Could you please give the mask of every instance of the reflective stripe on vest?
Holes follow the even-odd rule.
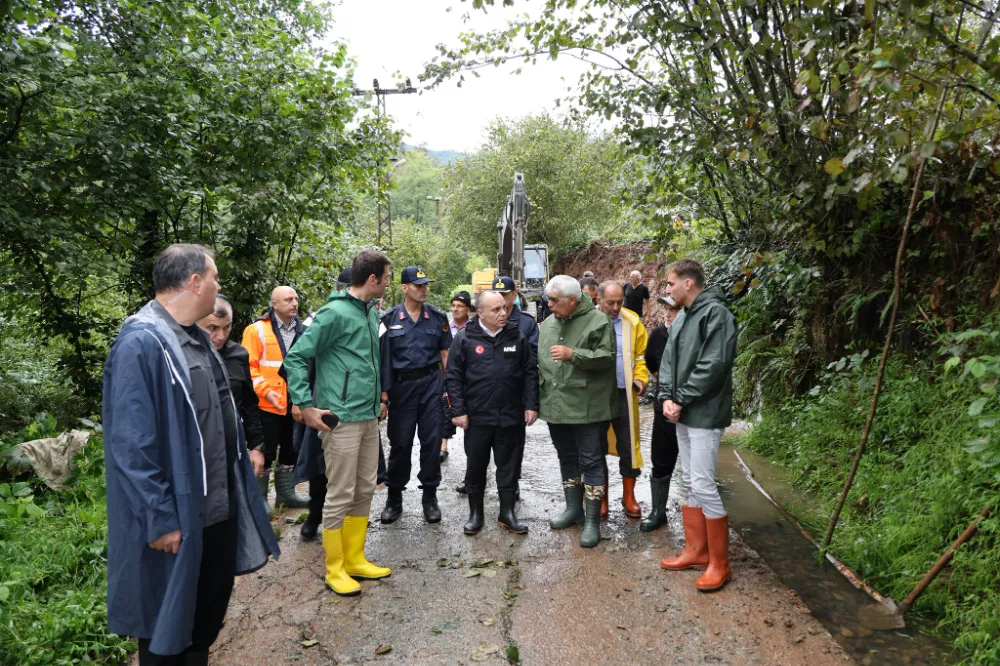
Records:
[[[262,349],[261,356],[259,360],[259,365],[265,367],[280,367],[283,362],[281,361],[277,361],[267,360],[267,355],[266,351],[267,347],[267,343],[264,324],[261,320],[254,323],[261,342]]]

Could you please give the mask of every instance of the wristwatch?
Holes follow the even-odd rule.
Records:
[[[380,399],[380,403],[385,405],[388,406],[389,404],[389,400],[387,399]]]

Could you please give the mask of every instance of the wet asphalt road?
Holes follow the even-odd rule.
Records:
[[[464,475],[465,461],[460,434],[452,441],[439,498],[444,518],[437,526],[424,523],[416,481],[404,495],[404,517],[390,526],[376,521],[387,496],[383,489],[375,494],[367,551],[370,561],[393,568],[390,579],[363,582],[361,597],[340,598],[323,588],[323,553],[320,541],[301,543],[297,526],[275,519],[282,532],[282,558],[255,574],[238,579],[226,625],[213,651],[212,664],[436,664],[503,663],[516,656],[524,664],[758,664],[823,666],[851,661],[799,600],[734,533],[730,549],[734,580],[723,591],[706,596],[693,588],[698,572],[666,573],[659,568],[659,559],[680,547],[682,539],[676,484],[671,488],[670,525],[650,535],[639,532],[639,520],[625,518],[620,502],[621,488],[616,459],[611,459],[611,516],[602,526],[602,543],[592,551],[578,548],[579,528],[556,532],[549,530],[547,520],[561,510],[563,500],[557,460],[544,422],[529,427],[518,516],[531,527],[528,536],[509,535],[496,524],[497,496],[492,478],[486,496],[487,527],[475,538],[461,533],[467,514],[467,500],[453,490]],[[648,406],[643,408],[645,468],[636,489],[644,511],[648,508]]]

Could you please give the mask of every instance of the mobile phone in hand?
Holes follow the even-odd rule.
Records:
[[[335,414],[330,413],[322,415],[321,419],[325,425],[326,425],[332,430],[337,426],[340,420]]]

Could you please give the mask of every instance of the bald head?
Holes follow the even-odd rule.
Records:
[[[598,289],[599,303],[599,309],[613,319],[618,317],[623,306],[624,298],[624,289],[616,282],[612,281],[608,281],[601,284]]]
[[[293,288],[286,286],[279,286],[272,290],[270,304],[276,314],[282,322],[288,325],[293,318],[297,316],[298,308],[298,301],[296,292]]]
[[[480,320],[487,329],[494,332],[504,327],[507,319],[506,302],[502,294],[491,291],[487,291],[480,294],[477,298],[477,314]]]

